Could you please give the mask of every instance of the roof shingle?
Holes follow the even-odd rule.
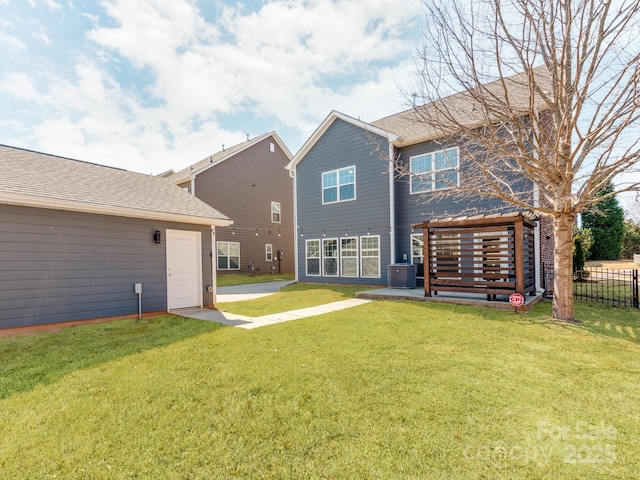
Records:
[[[230,219],[215,209],[176,186],[168,179],[17,148],[0,145],[0,202],[24,205],[56,208],[95,213],[109,213],[131,217],[173,220],[199,224],[226,225],[231,223]]]

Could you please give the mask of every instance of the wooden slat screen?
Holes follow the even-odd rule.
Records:
[[[507,221],[503,218],[487,218],[485,224],[475,219],[466,226],[463,220],[426,222],[422,225],[424,238],[425,277],[425,295],[429,296],[440,291],[487,294],[491,299],[496,295],[508,295],[514,292],[525,294],[535,292],[534,229],[534,224],[524,220],[521,214],[509,216]]]

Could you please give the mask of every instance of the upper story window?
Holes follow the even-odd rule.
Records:
[[[410,170],[411,176],[410,191],[412,194],[444,189],[459,185],[459,150],[457,146],[453,148],[447,149],[416,156],[410,157]]]
[[[355,199],[355,166],[351,166],[344,168],[322,173],[323,204],[333,203],[351,200]]]
[[[272,223],[281,223],[281,206],[279,202],[271,202],[271,219]]]

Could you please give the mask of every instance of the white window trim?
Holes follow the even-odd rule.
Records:
[[[273,245],[271,244],[265,244],[265,260],[269,262],[273,261]]]
[[[356,236],[351,237],[340,237],[339,248],[339,272],[341,277],[348,278],[359,278],[360,274],[360,239]],[[342,268],[342,262],[343,258],[355,259],[356,263],[356,275],[344,275]],[[342,241],[347,239],[355,240],[355,251],[356,255],[352,256],[344,257],[342,251]]]
[[[361,236],[360,239],[360,246],[359,244],[360,250],[359,254],[360,264],[360,272],[361,278],[381,278],[381,244],[379,235],[369,235],[367,236]],[[362,239],[370,239],[372,238],[378,238],[378,245],[377,249],[378,253],[377,257],[378,261],[378,275],[376,276],[368,275],[364,276],[362,265],[364,258],[377,258],[372,256],[363,256],[364,250],[362,247]]]
[[[319,239],[306,239],[305,242],[305,270],[306,276],[311,277],[318,277],[322,276],[322,241]],[[308,242],[318,242],[319,246],[319,257],[308,257]],[[317,258],[319,263],[319,270],[318,274],[310,274],[308,270],[308,260]]]
[[[274,223],[280,224],[281,223],[282,215],[282,211],[280,202],[271,201],[271,222]],[[274,213],[278,213],[279,220],[277,221],[274,220]],[[277,204],[277,212],[274,212],[274,206],[276,206]]]
[[[356,186],[357,182],[357,178],[356,165],[341,168],[327,171],[321,173],[321,182],[322,204],[326,205],[345,202],[352,201],[356,200],[357,196],[357,191]],[[346,170],[348,169],[353,169],[354,173],[354,179],[353,183],[354,189],[354,194],[353,198],[342,200],[340,197],[340,191],[339,172],[342,170]],[[337,177],[337,184],[335,188],[337,188],[337,200],[330,202],[325,202],[324,197],[325,199],[324,193],[325,189],[323,181],[323,176],[328,173],[332,173],[336,171]],[[349,185],[348,183],[343,185]]]
[[[222,241],[216,241],[216,270],[241,270],[241,255],[240,242]],[[231,244],[238,244],[238,268],[229,268],[231,267],[223,268],[219,268],[219,259],[220,255],[218,254],[219,250],[218,245],[222,243],[226,243],[227,247]],[[231,255],[227,255],[228,260]],[[228,261],[228,266],[231,263]]]
[[[414,256],[413,251],[413,238],[416,237],[420,237],[424,243],[424,234],[422,233],[412,233],[410,236],[410,251],[411,263],[414,264],[413,260]],[[423,265],[424,263],[424,256],[422,254],[423,261]],[[423,249],[423,253],[424,255],[424,251]]]
[[[414,155],[409,158],[409,166],[410,176],[409,177],[410,195],[421,194],[425,194],[455,188],[450,186],[436,189],[435,184],[434,174],[439,171],[454,170],[454,168],[450,168],[435,170],[435,153],[444,152],[451,150],[455,150],[457,154],[458,164],[455,169],[457,172],[457,179],[456,186],[460,187],[460,156],[459,147],[457,146]],[[413,180],[414,176],[427,175],[427,172],[415,175],[411,172],[411,163],[414,158],[425,156],[426,155],[432,155],[432,168],[428,173],[431,177],[431,189],[427,190],[414,191],[413,186]]]
[[[321,272],[322,276],[327,277],[333,278],[340,277],[340,247],[339,238],[323,238],[321,244],[320,256],[321,260]],[[336,241],[336,257],[325,257],[325,253],[324,246],[325,242],[329,242],[332,241]],[[336,275],[327,274],[325,270],[325,258],[330,258],[336,260]]]

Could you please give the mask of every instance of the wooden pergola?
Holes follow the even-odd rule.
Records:
[[[413,225],[413,228],[422,228],[424,244],[424,283],[425,297],[440,292],[477,293],[486,294],[488,300],[495,299],[497,295],[509,295],[515,292],[525,295],[536,291],[535,278],[534,231],[536,225],[521,212],[514,213],[429,221]]]

